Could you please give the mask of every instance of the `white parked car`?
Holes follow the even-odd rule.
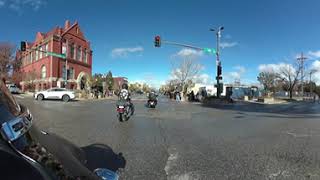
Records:
[[[10,92],[10,93],[15,94],[19,94],[20,93],[20,89],[14,84],[8,84],[6,85]]]
[[[52,88],[47,90],[41,91],[40,91],[34,94],[34,98],[38,100],[49,99],[60,99],[66,102],[70,101],[71,99],[75,99],[75,94],[72,90],[68,90],[64,88]]]

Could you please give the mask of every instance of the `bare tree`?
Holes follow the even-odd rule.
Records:
[[[172,63],[172,67],[173,67],[171,74],[172,72],[173,79],[177,80],[179,84],[183,94],[187,93],[186,92],[186,85],[190,83],[188,82],[194,82],[194,80],[199,74],[203,68],[194,58],[190,57],[184,57],[182,60],[177,63]]]
[[[0,72],[1,76],[7,78],[9,77],[9,73],[14,67],[15,60],[14,57],[14,46],[9,43],[0,43]]]
[[[288,91],[290,99],[292,99],[293,95],[293,92],[298,82],[298,80],[301,70],[302,66],[298,64],[281,64],[279,68],[279,77],[281,81],[282,79],[284,89]]]
[[[266,94],[267,93],[271,91],[275,92],[275,88],[276,82],[279,76],[277,73],[273,72],[260,72],[257,78],[260,83],[264,86],[264,90]]]
[[[25,74],[24,79],[22,79],[28,83],[28,90],[30,91],[34,91],[35,89],[35,85],[34,81],[35,81],[37,77],[36,71],[34,68],[33,70],[27,73],[22,73]]]

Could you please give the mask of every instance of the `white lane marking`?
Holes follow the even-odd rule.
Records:
[[[172,178],[174,180],[197,180],[198,178],[191,177],[193,176],[187,173],[182,175],[177,175]]]
[[[287,131],[286,134],[294,137],[295,138],[311,137],[313,135],[309,134],[300,134],[294,133]]]
[[[17,98],[23,99],[26,98],[20,95],[13,95]]]
[[[177,164],[177,160],[179,155],[178,154],[175,149],[169,148],[168,151],[169,155],[168,159],[166,163],[166,165],[164,169],[166,173],[166,174],[169,178],[171,168]]]
[[[278,179],[281,175],[282,177],[286,177],[290,176],[290,172],[285,170],[283,171],[279,170],[279,171],[275,173],[271,173],[269,176],[269,179]]]

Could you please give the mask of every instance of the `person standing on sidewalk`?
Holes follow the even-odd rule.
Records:
[[[179,102],[180,100],[180,93],[178,92],[176,92],[176,101]]]

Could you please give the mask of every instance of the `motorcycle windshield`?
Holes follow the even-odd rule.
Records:
[[[121,99],[117,101],[117,106],[125,106],[127,102],[126,100],[122,99]]]
[[[0,108],[1,136],[18,154],[32,162],[40,164],[44,171],[55,179],[97,179],[99,178],[86,168],[86,157],[82,150],[66,140],[55,135],[46,133],[38,130],[36,126],[33,123],[33,118],[29,112],[25,107],[18,105],[13,96],[9,92],[2,81],[0,81]]]
[[[0,81],[0,122],[1,124],[7,121],[12,119],[17,116],[21,113],[21,111],[20,107],[5,85],[6,84],[2,82],[4,81]]]

